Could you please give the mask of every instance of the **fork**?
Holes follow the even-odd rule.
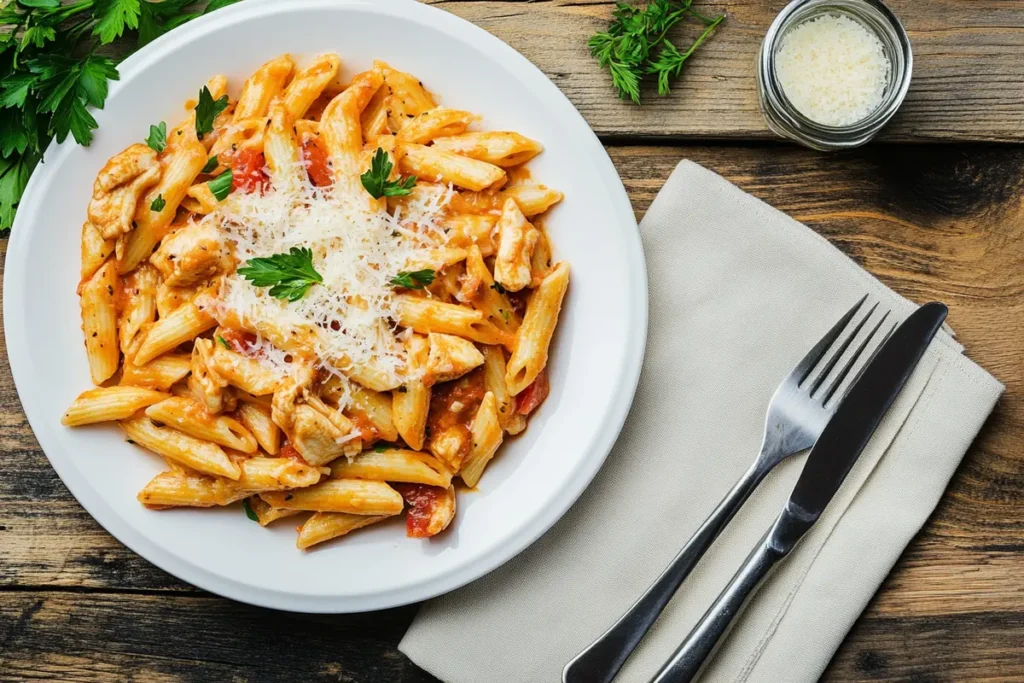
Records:
[[[610,683],[693,568],[739,509],[769,472],[784,459],[812,447],[840,401],[832,399],[888,315],[887,311],[854,351],[829,385],[822,391],[822,386],[877,308],[877,303],[846,333],[866,300],[866,295],[844,315],[814,346],[779,385],[769,404],[760,452],[754,462],[646,592],[601,636],[569,662],[563,670],[562,683]],[[843,339],[823,363],[826,353],[842,335]],[[815,369],[821,367],[815,379],[810,381]]]

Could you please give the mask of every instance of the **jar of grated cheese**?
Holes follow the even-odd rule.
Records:
[[[770,128],[780,135],[820,151],[847,149],[861,145],[873,138],[898,110],[909,87],[912,70],[912,50],[906,32],[896,16],[879,0],[795,0],[781,11],[768,30],[759,52],[757,78],[761,109]]]

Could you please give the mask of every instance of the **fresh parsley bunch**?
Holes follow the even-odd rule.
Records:
[[[29,178],[51,139],[63,142],[70,134],[79,144],[88,145],[98,124],[87,107],[103,108],[108,90],[108,81],[119,79],[114,60],[99,53],[98,49],[129,33],[135,34],[137,45],[141,46],[193,18],[233,3],[238,0],[212,0],[201,10],[188,9],[196,4],[195,0],[77,0],[64,4],[59,0],[0,0],[0,233],[10,229],[17,207]]]
[[[684,63],[726,18],[725,14],[712,18],[706,17],[691,8],[692,0],[652,0],[642,9],[625,2],[617,2],[613,20],[607,31],[594,34],[588,42],[589,49],[602,67],[609,69],[613,83],[621,99],[629,98],[636,104],[641,104],[641,83],[646,75],[656,75],[659,95],[664,96],[670,92],[669,79],[680,76]],[[667,36],[668,32],[689,15],[705,24],[704,32],[684,51],[680,51]]]

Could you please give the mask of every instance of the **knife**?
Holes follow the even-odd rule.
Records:
[[[650,683],[687,683],[696,677],[730,627],[733,620],[770,571],[787,556],[822,514],[908,379],[946,317],[948,310],[944,304],[934,302],[923,305],[908,317],[879,348],[863,369],[813,447],[792,493],[782,512],[737,573],[669,660],[655,676]]]

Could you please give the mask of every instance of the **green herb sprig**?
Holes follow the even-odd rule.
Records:
[[[646,75],[656,76],[659,95],[664,96],[670,92],[670,79],[679,77],[684,63],[726,18],[725,14],[712,18],[706,17],[691,8],[692,0],[651,0],[645,7],[640,8],[625,2],[618,2],[613,13],[613,20],[607,31],[595,34],[588,40],[588,47],[601,66],[608,69],[620,98],[629,99],[636,104],[641,104],[641,83]],[[680,51],[667,37],[667,32],[688,16],[693,17],[705,25],[703,32],[685,51]]]
[[[62,142],[70,136],[79,144],[88,145],[98,124],[90,110],[103,108],[108,92],[108,82],[119,78],[115,61],[96,52],[99,48],[125,36],[134,35],[136,44],[141,46],[193,18],[233,3],[238,0],[211,0],[203,10],[187,12],[185,8],[196,4],[195,0],[76,0],[65,5],[58,0],[7,0],[0,3],[0,233],[9,230],[29,178],[51,140]]]
[[[422,289],[426,286],[432,284],[435,278],[435,271],[431,269],[426,269],[417,271],[401,271],[393,277],[389,281],[392,286],[410,289]]]
[[[162,121],[157,125],[151,125],[146,143],[150,148],[159,153],[164,151],[166,147],[166,135],[167,131],[166,122]]]
[[[233,170],[229,168],[206,183],[217,201],[223,201],[231,192],[233,188]]]
[[[258,287],[270,287],[269,294],[274,297],[294,302],[302,298],[313,284],[322,283],[322,276],[315,270],[312,260],[312,252],[309,248],[292,247],[288,253],[275,254],[269,257],[249,259],[245,266],[238,268],[237,272]]]
[[[196,115],[195,120],[195,127],[198,138],[202,139],[204,135],[213,131],[214,123],[217,116],[227,108],[229,99],[226,94],[216,100],[213,99],[212,94],[208,87],[204,85],[199,94],[198,100],[194,110]]]
[[[417,177],[412,175],[398,181],[389,180],[393,167],[388,154],[382,148],[378,148],[372,160],[370,169],[359,177],[363,186],[374,199],[378,199],[382,197],[404,196],[410,194],[417,181]]]

